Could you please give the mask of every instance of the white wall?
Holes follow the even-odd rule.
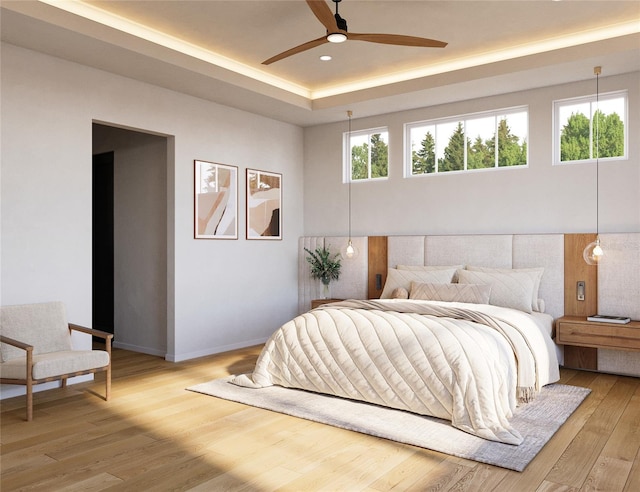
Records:
[[[432,107],[426,101],[423,109],[394,113],[363,119],[354,114],[352,130],[387,126],[389,130],[389,180],[352,184],[352,232],[353,236],[378,235],[507,233],[549,233],[596,232],[596,164],[552,165],[552,100],[595,94],[595,78],[589,81],[520,92]],[[524,105],[529,107],[529,167],[403,178],[403,124],[411,122]],[[342,135],[348,128],[346,113],[344,123],[324,125],[305,129],[305,236],[345,235],[348,229],[347,215],[348,189],[342,182]],[[640,72],[620,76],[600,78],[600,93],[627,89],[629,96],[629,160],[600,163],[600,232],[640,232],[640,122]]]
[[[58,299],[67,303],[70,321],[91,326],[91,183],[92,121],[97,121],[169,136],[167,253],[168,332],[166,357],[170,360],[182,360],[264,341],[278,325],[292,317],[297,311],[297,241],[302,232],[303,131],[297,127],[9,45],[2,44],[2,102],[1,301],[2,305]],[[239,240],[193,240],[193,163],[195,158],[239,166]],[[246,167],[283,173],[283,241],[245,241],[244,188]]]

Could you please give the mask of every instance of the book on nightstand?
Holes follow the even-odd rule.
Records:
[[[630,322],[630,318],[628,317],[615,316],[601,315],[592,315],[587,317],[587,321],[604,322],[609,323],[626,324]]]

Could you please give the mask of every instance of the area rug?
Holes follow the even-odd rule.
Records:
[[[188,390],[237,402],[366,434],[428,449],[459,457],[518,471],[522,471],[577,408],[591,391],[586,388],[557,384],[545,386],[534,402],[519,407],[511,420],[512,424],[524,437],[524,442],[518,446],[489,441],[466,433],[452,427],[448,421],[356,401],[276,386],[258,389],[239,387],[228,382],[230,378],[224,378],[192,386]]]

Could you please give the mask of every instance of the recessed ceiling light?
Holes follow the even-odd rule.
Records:
[[[321,55],[320,58],[321,61],[329,61],[333,58],[329,55]]]

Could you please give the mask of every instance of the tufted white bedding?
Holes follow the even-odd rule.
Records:
[[[508,422],[518,402],[532,399],[540,387],[559,379],[558,363],[551,333],[550,317],[534,316],[512,309],[476,304],[397,300],[355,301],[351,300],[322,306],[297,317],[282,326],[268,340],[252,373],[234,378],[234,384],[254,388],[277,385],[308,390],[382,405],[449,420],[457,428],[487,439],[516,445],[522,443],[522,437]]]

